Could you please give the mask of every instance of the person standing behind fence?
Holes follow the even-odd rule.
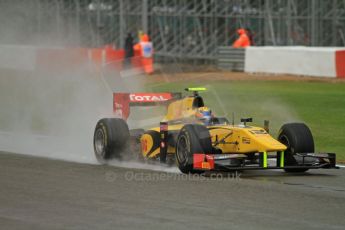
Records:
[[[242,28],[241,28],[237,30],[237,32],[239,36],[239,38],[234,42],[232,46],[235,48],[243,48],[247,47],[251,45],[251,42],[246,30]]]
[[[250,46],[255,46],[254,38],[255,34],[256,33],[253,33],[251,29],[247,27],[245,30],[246,30],[246,33],[248,37],[250,42]]]
[[[125,40],[125,61],[126,63],[130,63],[131,59],[134,55],[134,44],[133,40],[134,40],[131,34],[132,33],[128,33],[128,34]]]

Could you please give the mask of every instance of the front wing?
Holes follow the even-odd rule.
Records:
[[[246,160],[246,155],[242,154],[203,154],[197,153],[193,154],[193,168],[196,170],[201,170],[208,171],[206,170],[219,171],[246,170],[255,170],[278,169],[314,169],[325,168],[329,169],[333,168],[338,168],[336,165],[336,155],[333,153],[299,153],[294,156],[296,160],[297,164],[293,166],[286,165],[284,157],[284,152],[278,152],[276,156],[270,156],[266,153],[260,153],[258,159],[254,161],[250,161]],[[270,164],[269,159],[273,158],[277,159],[276,160],[275,164]]]

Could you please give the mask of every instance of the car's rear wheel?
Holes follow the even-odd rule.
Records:
[[[279,132],[278,139],[281,143],[287,146],[287,150],[285,152],[285,166],[295,166],[299,165],[298,157],[296,157],[296,153],[310,153],[314,152],[314,142],[312,134],[309,128],[303,123],[287,123],[289,124],[284,124],[281,128]],[[285,169],[286,172],[304,172],[309,169]]]
[[[212,144],[210,135],[209,131],[205,126],[197,124],[188,124],[183,127],[180,131],[177,141],[176,146],[176,159],[177,165],[182,173],[199,173],[203,171],[195,170],[193,168],[193,154],[196,153],[208,153],[208,154],[212,153]]]
[[[105,163],[109,160],[115,158],[120,158],[122,153],[128,146],[129,137],[130,137],[127,123],[123,120],[118,118],[105,118],[100,120],[99,120],[96,126],[94,134],[94,149],[95,155],[97,159],[100,163]]]

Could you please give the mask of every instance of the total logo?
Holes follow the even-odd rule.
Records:
[[[172,97],[170,93],[132,93],[134,94],[130,94],[130,101],[133,102],[157,102],[166,101],[172,99]]]

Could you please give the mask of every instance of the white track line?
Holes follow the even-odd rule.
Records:
[[[340,168],[345,168],[345,165],[335,165]]]

